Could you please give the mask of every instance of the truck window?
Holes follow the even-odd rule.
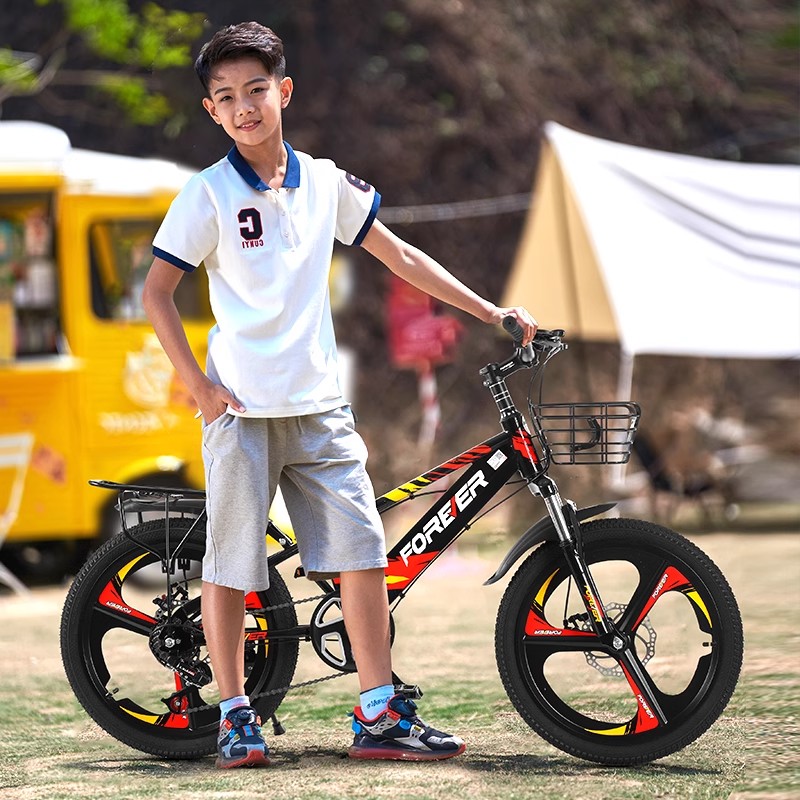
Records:
[[[0,192],[0,359],[5,359],[54,354],[58,352],[61,339],[57,277],[53,247],[52,196],[48,193],[13,194]]]
[[[89,228],[92,307],[95,315],[102,319],[147,322],[141,299],[144,282],[152,260],[152,242],[161,219],[115,219],[95,222]],[[183,277],[176,290],[175,301],[182,318],[189,320],[202,320],[210,317],[207,282],[204,269],[200,269]]]

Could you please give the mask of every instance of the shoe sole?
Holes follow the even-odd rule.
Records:
[[[239,767],[250,768],[268,767],[270,764],[270,760],[262,751],[256,750],[252,750],[243,758],[233,761],[224,761],[218,757],[215,763],[216,767],[222,769],[241,768]]]
[[[437,761],[455,757],[465,752],[467,746],[463,743],[458,749],[450,751],[424,751],[400,749],[378,748],[367,748],[351,746],[348,751],[349,758],[369,760],[391,760],[414,761]]]

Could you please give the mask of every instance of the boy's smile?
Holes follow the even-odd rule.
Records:
[[[249,57],[225,62],[220,65],[209,83],[209,97],[204,98],[203,104],[210,115],[236,143],[241,151],[267,144],[282,144],[282,132],[281,115],[291,98],[293,86],[290,78],[279,79],[268,73],[259,59]]]

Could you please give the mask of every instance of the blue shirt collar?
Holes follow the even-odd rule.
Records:
[[[271,187],[263,181],[247,162],[234,145],[228,153],[227,158],[246,183],[258,191],[268,191]],[[287,164],[283,184],[283,188],[298,188],[300,184],[300,165],[299,160],[290,145],[284,141],[287,152]]]

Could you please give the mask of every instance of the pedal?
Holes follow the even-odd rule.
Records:
[[[419,699],[423,697],[423,692],[419,686],[402,683],[396,683],[394,687],[396,694],[400,694],[409,699]]]

